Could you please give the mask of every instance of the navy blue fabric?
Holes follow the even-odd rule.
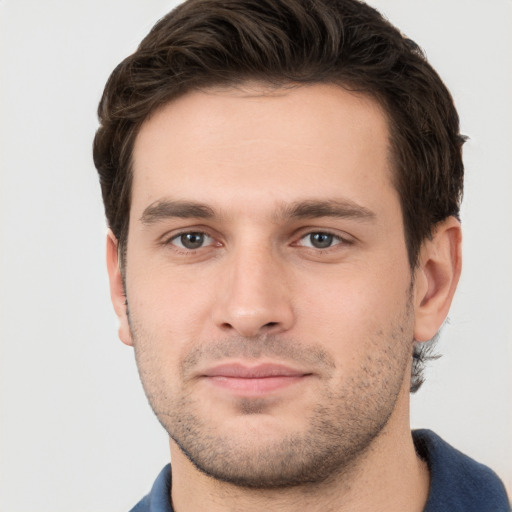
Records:
[[[502,483],[492,470],[468,457],[445,442],[433,432],[428,430],[417,430],[412,432],[417,452],[428,464],[431,477],[430,492],[424,512],[510,512],[510,507],[506,492]]]
[[[424,512],[510,512],[510,506],[503,484],[492,470],[468,457],[452,447],[434,433],[428,430],[415,430],[413,436],[417,452],[427,463],[431,476],[431,480],[429,496]],[[170,463],[161,471],[152,488],[150,493],[141,500],[130,512],[173,512],[170,502],[171,476],[171,468]]]
[[[130,512],[174,512],[170,503],[171,477],[171,465],[167,464],[162,470],[154,483],[150,493],[143,498]]]

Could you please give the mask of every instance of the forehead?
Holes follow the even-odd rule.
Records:
[[[357,203],[368,199],[369,192],[373,191],[373,201],[379,201],[379,190],[392,188],[389,164],[389,133],[386,115],[376,100],[368,96],[348,91],[338,86],[324,84],[273,89],[256,84],[248,84],[241,88],[213,89],[191,92],[161,108],[144,123],[136,139],[133,154],[134,177],[132,195],[132,210],[142,211],[147,205],[166,195],[179,199],[192,199],[210,204],[220,201],[245,199],[253,204],[267,205],[272,197],[281,203],[301,199],[341,196]]]

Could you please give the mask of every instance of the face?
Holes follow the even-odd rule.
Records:
[[[173,449],[180,449],[198,469],[220,480],[258,488],[317,482],[347,468],[370,447],[396,412],[403,389],[408,389],[414,324],[412,288],[399,199],[391,181],[388,132],[385,115],[374,100],[327,84],[270,91],[258,86],[190,93],[162,108],[144,124],[136,140],[133,157],[134,175],[125,274],[129,316],[120,329],[123,341],[134,345],[141,378],[152,408],[170,436]]]

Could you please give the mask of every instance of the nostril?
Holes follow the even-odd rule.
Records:
[[[270,322],[264,325],[265,328],[271,328],[279,324],[276,322]]]

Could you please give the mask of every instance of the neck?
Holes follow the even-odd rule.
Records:
[[[385,427],[352,467],[324,482],[294,487],[264,490],[244,488],[216,480],[198,471],[171,440],[171,454],[173,469],[172,500],[175,512],[190,512],[200,510],[212,512],[224,512],[238,510],[254,512],[266,509],[285,512],[301,509],[316,512],[361,512],[371,510],[421,512],[427,500],[429,485],[429,474],[426,464],[416,454],[409,425],[409,390],[404,386],[393,414]]]

